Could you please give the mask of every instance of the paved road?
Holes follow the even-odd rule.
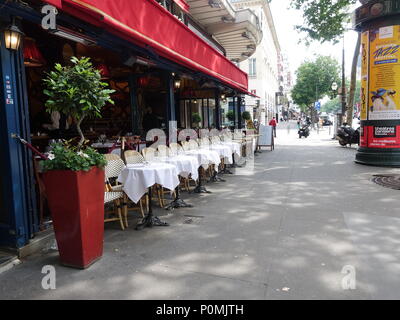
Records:
[[[374,185],[370,180],[372,174],[392,172],[395,170],[354,164],[355,149],[339,147],[337,142],[331,140],[327,130],[312,133],[311,138],[299,140],[296,135],[295,123],[290,131],[282,124],[279,129],[276,150],[263,152],[255,158],[254,169],[249,168],[237,170],[236,175],[226,177],[228,182],[206,185],[214,193],[207,195],[184,195],[196,208],[178,210],[163,217],[171,223],[171,227],[149,229],[139,232],[132,230],[120,231],[117,224],[108,224],[106,228],[104,257],[89,269],[82,271],[65,268],[59,265],[56,252],[32,256],[22,264],[0,275],[0,298],[57,299],[316,299],[361,299],[400,298],[400,192]],[[57,290],[46,291],[41,288],[41,267],[46,264],[55,265],[57,273]],[[355,270],[356,288],[352,290],[343,290],[343,270]]]

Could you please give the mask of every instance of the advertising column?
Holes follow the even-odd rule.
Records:
[[[360,147],[356,156],[356,162],[371,165],[400,166],[400,26],[397,19],[392,17],[376,16],[376,9],[380,2],[373,1],[362,7],[364,13],[368,11],[373,16],[368,16],[372,21],[367,20],[357,26],[361,29],[362,35],[361,60],[361,109],[360,116],[361,122]],[[389,8],[382,7],[382,15],[390,13]]]

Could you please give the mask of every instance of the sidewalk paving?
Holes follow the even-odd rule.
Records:
[[[184,199],[193,204],[194,208],[178,209],[170,213],[157,209],[155,214],[162,215],[172,226],[134,231],[134,220],[128,230],[120,231],[117,224],[106,224],[104,257],[87,270],[75,270],[58,265],[58,252],[52,251],[32,256],[11,270],[0,275],[0,299],[259,299],[367,299],[400,298],[400,234],[399,192],[381,187],[370,181],[372,174],[394,172],[394,169],[362,166],[354,163],[356,148],[343,148],[329,136],[327,127],[318,134],[314,130],[308,139],[299,140],[295,126],[288,130],[282,123],[279,128],[275,151],[264,151],[255,158],[254,170],[238,169],[235,175],[223,177],[228,181],[206,185],[213,194],[197,195],[183,194]],[[55,265],[57,274],[57,290],[43,290],[41,286],[42,277],[41,270],[44,265]],[[356,269],[356,290],[343,290],[342,281],[345,275],[340,272],[348,264]]]

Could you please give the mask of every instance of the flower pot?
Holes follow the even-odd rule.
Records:
[[[43,178],[45,186],[59,252],[61,264],[68,266],[82,269],[86,268],[92,264],[102,256],[103,250],[104,218],[104,170],[98,168],[94,168],[88,172],[82,171],[49,171],[44,173]]]

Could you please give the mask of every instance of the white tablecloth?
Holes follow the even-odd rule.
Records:
[[[178,156],[168,157],[158,157],[154,158],[153,162],[159,162],[168,163],[176,166],[178,174],[184,178],[188,178],[191,173],[191,175],[192,179],[197,180],[198,178],[198,168],[199,168],[201,164],[199,162],[197,157],[190,156],[188,155],[176,155]]]
[[[123,170],[117,180],[124,185],[123,189],[128,196],[134,203],[138,203],[139,201],[147,191],[147,189],[155,184],[158,184],[172,191],[179,185],[178,173],[175,165],[164,163],[151,163],[147,164],[128,164]]]
[[[190,150],[185,152],[186,155],[188,155],[196,157],[203,168],[207,169],[210,164],[214,164],[215,166],[215,171],[219,172],[218,171],[218,167],[221,162],[221,160],[218,152],[212,150],[206,149],[204,149],[200,148],[202,149]]]
[[[222,142],[223,145],[227,145],[228,146],[232,149],[233,153],[240,157],[241,157],[242,149],[241,151],[242,145],[240,143],[231,141],[225,141],[227,142]]]
[[[230,146],[221,144],[213,144],[208,146],[209,149],[217,152],[221,158],[224,158],[225,162],[229,164],[232,164],[232,157],[233,151]]]

